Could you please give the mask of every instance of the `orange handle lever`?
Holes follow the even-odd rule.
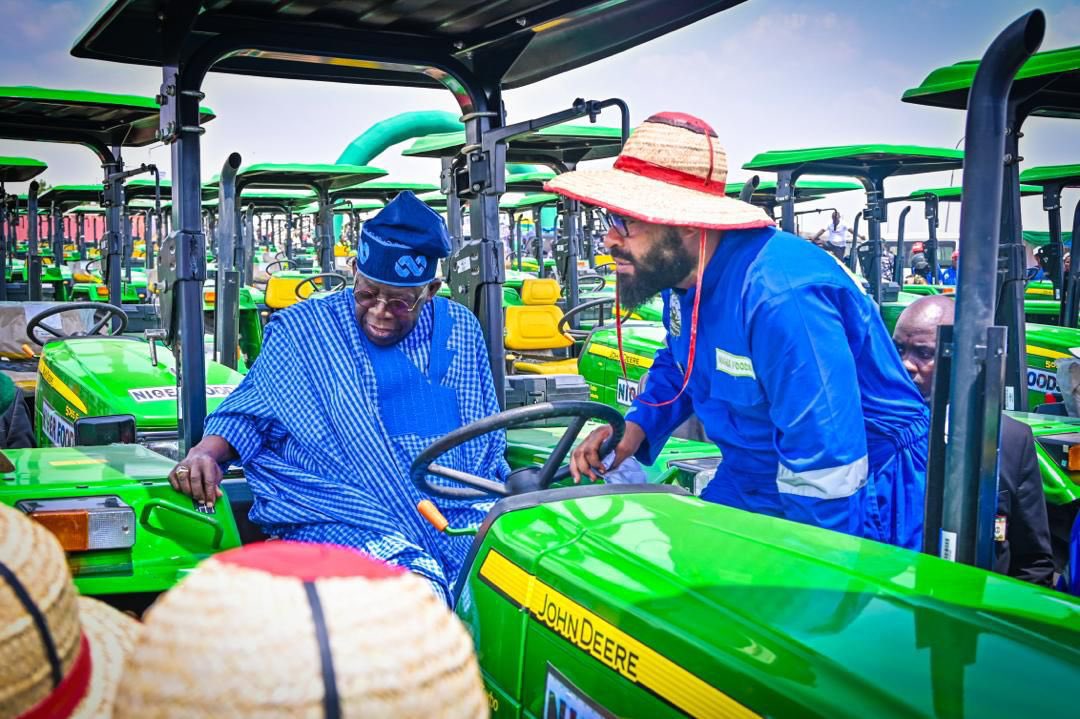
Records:
[[[448,521],[438,508],[429,500],[425,499],[420,501],[417,505],[417,509],[421,516],[433,526],[438,532],[444,532],[449,525]]]

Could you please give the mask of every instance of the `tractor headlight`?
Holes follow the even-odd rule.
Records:
[[[179,441],[175,439],[173,440],[157,440],[141,442],[139,443],[149,450],[173,460],[179,462],[180,458],[179,453]]]
[[[58,538],[65,551],[72,552],[131,548],[135,542],[135,514],[133,509],[116,496],[93,496],[43,500],[21,500],[15,507],[41,524]]]

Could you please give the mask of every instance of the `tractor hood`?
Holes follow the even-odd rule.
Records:
[[[1058,353],[1054,357],[1075,357],[1080,356],[1080,330],[1063,327],[1027,323],[1025,328],[1029,354],[1033,354],[1032,347]]]
[[[606,708],[616,714],[658,715],[646,705],[655,696],[693,716],[740,716],[745,708],[762,715],[889,716],[940,715],[963,716],[1061,715],[1063,706],[1053,690],[1018,693],[1016,687],[1062,687],[1075,685],[1080,658],[1080,602],[1076,599],[981,570],[867,540],[708,503],[694,497],[648,489],[586,486],[517,496],[496,504],[471,568],[476,577],[457,605],[484,648],[484,630],[507,631],[496,613],[499,606],[520,607],[527,651],[544,644],[550,665],[603,705],[600,689],[589,690],[588,667],[615,672],[653,696],[623,690],[639,697],[636,713],[615,692]],[[598,652],[594,632],[608,631]]]
[[[152,365],[148,343],[139,339],[126,337],[94,338],[71,339],[47,344],[42,352],[40,388],[45,392],[45,398],[61,415],[65,415],[64,404],[83,416],[133,415],[139,430],[176,429],[177,423],[176,380],[173,355],[166,348],[158,347],[158,366]],[[208,411],[212,411],[241,381],[242,375],[218,363],[207,362],[207,397]]]

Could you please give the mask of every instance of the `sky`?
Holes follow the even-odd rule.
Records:
[[[509,123],[567,108],[574,98],[620,97],[629,103],[633,125],[661,110],[683,111],[703,118],[715,128],[729,156],[729,182],[745,179],[750,173],[741,169],[758,151],[843,144],[880,143],[957,147],[964,133],[964,113],[900,103],[900,96],[938,66],[979,57],[997,32],[1021,14],[1038,6],[1048,15],[1048,32],[1042,50],[1080,45],[1080,0],[874,0],[748,0],[741,5],[623,53],[504,95]],[[378,121],[408,110],[458,110],[449,93],[445,91],[372,87],[210,74],[204,84],[205,103],[217,113],[202,139],[203,179],[217,172],[230,152],[240,152],[245,162],[334,162],[351,140]],[[161,82],[161,70],[72,58],[69,46],[106,4],[97,0],[0,0],[0,16],[5,18],[4,44],[0,45],[0,83],[155,95]],[[1032,117],[1025,126],[1021,147],[1022,167],[1080,162],[1080,125],[1066,121]],[[86,148],[0,140],[0,154],[36,157],[51,165],[44,178],[52,184],[100,181],[98,162]],[[405,145],[389,149],[372,162],[402,180],[438,182],[438,161],[399,156]],[[897,178],[886,184],[887,195],[899,195],[921,188],[960,183],[960,172]],[[799,209],[837,206],[848,221],[864,206],[863,192],[850,192]],[[127,149],[125,163],[156,162],[168,171],[168,148]],[[1038,197],[1023,200],[1024,222],[1027,228],[1045,229],[1046,217]],[[1067,192],[1062,220],[1068,229],[1080,191]],[[950,209],[946,235],[958,232],[958,209]],[[826,223],[827,214],[804,220],[803,231]],[[918,221],[908,235],[926,232]],[[901,207],[892,206],[889,219],[895,220]]]

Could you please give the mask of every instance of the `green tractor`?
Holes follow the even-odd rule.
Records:
[[[18,216],[17,207],[11,207],[10,200],[18,201],[18,195],[8,195],[6,188],[7,183],[29,182],[47,169],[47,163],[32,158],[22,157],[0,157],[0,302],[21,298],[29,298],[29,290],[25,283],[25,260],[15,260],[15,241]],[[19,288],[10,287],[13,283],[21,281],[23,286]],[[36,223],[30,222],[36,229]]]
[[[501,495],[481,528],[448,527],[446,531],[477,531],[472,554],[456,586],[456,611],[472,633],[494,717],[605,716],[923,716],[1021,713],[1068,716],[1074,708],[1067,691],[1017,692],[1015,686],[1072,687],[1080,665],[1080,603],[1070,597],[989,573],[973,565],[979,534],[946,514],[944,530],[957,531],[956,562],[706,503],[674,485],[595,485],[556,487],[559,464],[589,417],[620,425],[617,412],[596,403],[569,402],[520,407],[455,431],[432,445],[412,466],[412,479],[423,488],[439,454],[470,436],[505,428],[522,490],[492,488],[463,475],[462,486]],[[584,103],[517,126],[505,126],[499,86],[519,87],[590,62],[729,7],[732,2],[641,0],[631,7],[599,1],[521,3],[514,21],[486,23],[479,31],[462,9],[446,18],[389,8],[376,19],[364,10],[338,10],[332,26],[319,13],[233,2],[176,4],[162,24],[151,1],[121,1],[108,6],[72,50],[76,56],[163,67],[161,135],[172,146],[173,232],[162,246],[162,318],[175,361],[182,450],[199,440],[207,407],[201,307],[205,271],[199,187],[199,137],[182,118],[196,116],[205,70],[354,83],[448,86],[461,104],[467,133],[477,148],[458,158],[454,198],[470,201],[473,244],[461,247],[451,264],[451,287],[482,318],[497,384],[502,386],[502,312],[497,199],[507,140],[538,127],[600,112],[608,103]],[[240,475],[228,478],[215,512],[200,512],[167,485],[172,462],[144,447],[131,444],[6,452],[14,467],[0,483],[0,498],[52,527],[69,549],[78,588],[121,604],[165,590],[208,554],[257,538],[241,520],[250,496]],[[984,62],[1032,52],[1042,34],[1040,12],[1019,20],[995,44]],[[949,452],[994,456],[996,434],[974,432],[963,422],[954,428]],[[997,253],[995,248],[974,249],[992,233],[969,236],[961,293],[993,282],[973,264]],[[975,400],[993,417],[998,395],[976,390],[977,372],[970,369],[952,388],[954,412]],[[997,170],[983,183],[972,182],[964,204],[1000,191],[1001,154],[968,151],[969,160]],[[950,477],[949,487],[962,490],[959,505],[985,511],[969,488],[981,476],[963,464]],[[961,311],[957,333],[986,331],[987,320]],[[525,466],[519,465],[521,430],[539,447]],[[552,439],[568,430],[566,441],[541,442],[536,423],[551,423]],[[466,257],[475,271],[455,276]],[[694,473],[674,466],[671,475]]]

